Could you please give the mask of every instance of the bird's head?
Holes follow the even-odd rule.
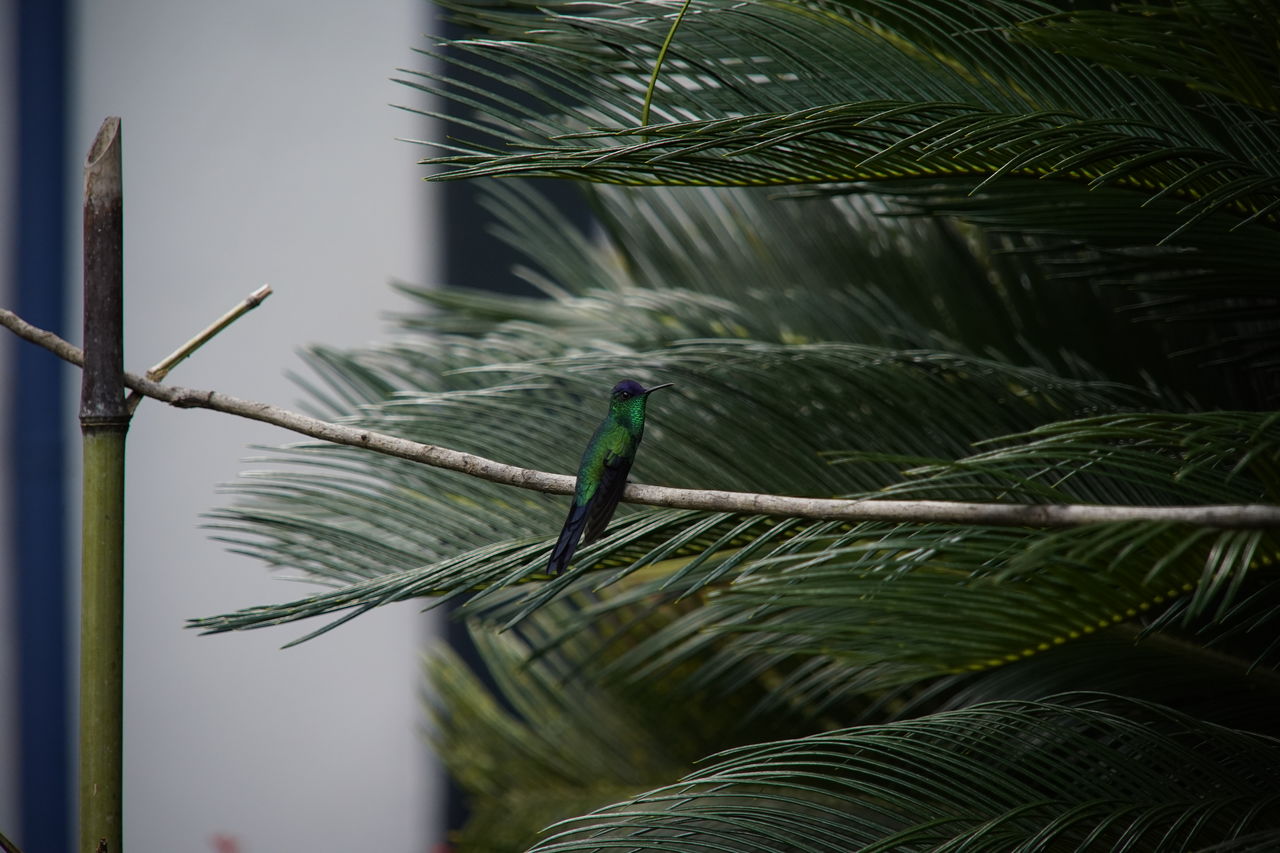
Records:
[[[638,427],[642,423],[645,416],[645,403],[649,394],[661,388],[669,387],[670,383],[655,386],[647,389],[633,380],[622,380],[611,391],[609,408],[613,417]]]
[[[642,400],[649,394],[664,387],[670,387],[672,383],[665,383],[647,389],[633,380],[622,380],[612,388],[610,399],[612,405],[627,404],[637,400]]]

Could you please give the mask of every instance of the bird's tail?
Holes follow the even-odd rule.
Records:
[[[579,505],[575,502],[571,507],[557,542],[551,553],[548,568],[548,574],[555,575],[567,568],[575,552],[588,516],[588,505]]]

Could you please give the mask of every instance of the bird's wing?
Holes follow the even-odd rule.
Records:
[[[622,495],[631,466],[631,458],[610,452],[605,458],[600,481],[589,504],[582,544],[588,544],[600,538],[611,519]]]

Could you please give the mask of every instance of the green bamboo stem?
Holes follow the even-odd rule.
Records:
[[[86,159],[84,197],[84,334],[85,346],[80,415],[83,440],[83,528],[81,636],[79,800],[79,853],[118,853],[122,848],[123,593],[125,439],[129,423],[123,385],[122,304],[122,187],[120,119],[112,117],[104,121]]]
[[[106,428],[85,429],[83,439],[84,462],[83,481],[84,494],[81,633],[80,724],[80,797],[81,833],[79,851],[95,851],[105,837],[108,851],[119,851],[121,828],[123,628],[123,519],[125,431]]]

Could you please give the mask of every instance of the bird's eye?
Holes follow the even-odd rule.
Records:
[[[623,399],[627,399],[631,397],[630,392],[622,391],[619,396]]]

